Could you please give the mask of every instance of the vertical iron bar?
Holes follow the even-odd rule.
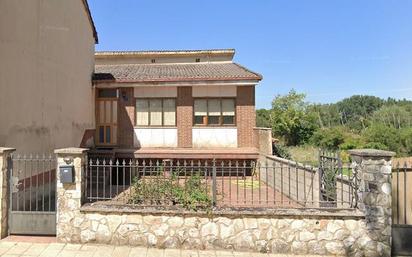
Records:
[[[284,196],[283,189],[283,163],[280,163],[281,177],[281,186],[280,184],[281,188],[281,204],[283,207],[284,202],[283,204],[283,194]]]
[[[407,203],[407,178],[406,180],[407,172],[407,166],[405,161],[404,168],[404,224],[407,224],[407,207],[406,209]]]
[[[216,161],[217,160],[213,159],[212,164],[213,165],[212,172],[212,201],[213,202],[212,204],[214,208],[216,205],[216,185],[217,187],[216,182]]]
[[[47,172],[45,166],[45,162],[46,160],[45,155],[43,152],[42,167],[42,182],[43,180],[42,185],[43,192],[42,195],[42,210],[44,213],[45,209],[45,197],[44,199],[45,193],[45,173]]]
[[[298,203],[300,202],[299,195],[299,179],[298,181],[299,177],[299,170],[298,163],[296,160],[295,166],[296,164],[295,168],[296,174],[296,198]]]
[[[48,163],[49,163],[48,167],[49,179],[48,183],[49,193],[49,206],[48,211],[52,211],[51,199],[53,198],[51,198],[52,192],[52,186],[53,184],[51,183],[52,179],[52,165],[51,156],[49,155]],[[55,178],[56,176],[58,174],[55,174]]]
[[[400,167],[399,169],[399,163],[397,163],[397,202],[396,200],[397,204],[397,224],[399,224],[400,218],[399,203],[399,185],[400,187],[399,178],[400,173],[399,171]]]

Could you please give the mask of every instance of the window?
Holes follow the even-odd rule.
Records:
[[[117,89],[99,89],[98,92],[98,98],[117,98]]]
[[[235,125],[235,99],[195,99],[194,104],[194,125],[207,125],[214,126]]]
[[[136,99],[136,126],[176,126],[176,99]]]

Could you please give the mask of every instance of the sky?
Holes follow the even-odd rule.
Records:
[[[307,95],[307,101],[319,103],[332,103],[355,94],[373,95],[385,98],[390,97],[412,99],[412,0],[236,0],[88,0],[100,41],[95,50],[162,50],[232,48],[236,50],[235,61],[264,76],[256,89],[256,108],[270,108],[271,102],[276,95],[287,94],[292,88]]]

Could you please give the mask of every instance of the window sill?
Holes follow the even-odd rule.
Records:
[[[177,126],[134,126],[134,129],[177,129]]]

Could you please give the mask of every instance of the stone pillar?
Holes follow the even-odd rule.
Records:
[[[391,166],[391,159],[395,154],[392,152],[368,149],[354,150],[349,151],[352,159],[352,166],[354,174],[358,187],[358,209],[365,214],[365,224],[367,233],[357,241],[358,247],[363,253],[354,254],[361,256],[391,256],[391,225],[392,221],[391,192],[391,177],[392,173]]]
[[[1,217],[0,225],[1,223],[0,230],[0,234],[1,238],[7,237],[8,233],[8,217],[10,197],[10,174],[9,170],[11,163],[11,153],[16,150],[12,148],[6,148],[0,147],[0,179],[1,183],[0,192],[1,206],[0,210],[1,212],[0,219]]]
[[[56,189],[57,205],[56,212],[56,235],[59,242],[75,243],[80,241],[79,235],[80,235],[80,228],[72,226],[72,222],[78,217],[80,217],[80,208],[84,197],[85,189],[84,191],[85,181],[85,171],[87,155],[87,149],[81,148],[67,148],[55,150],[57,157],[56,184],[57,182]],[[74,165],[75,179],[74,183],[66,184],[68,183],[62,184],[60,178],[60,166]],[[79,230],[79,231],[72,231],[74,230]]]

